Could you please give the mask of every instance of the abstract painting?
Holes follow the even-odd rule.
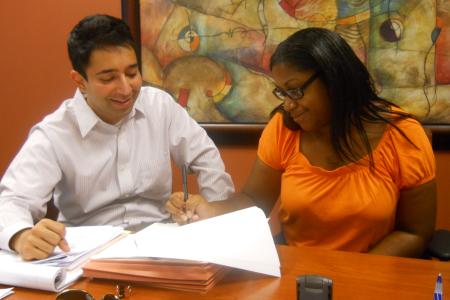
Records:
[[[336,31],[347,41],[368,68],[382,97],[392,101],[429,124],[450,124],[450,0],[213,0],[140,0],[140,16],[141,54],[143,77],[148,84],[166,89],[199,123],[242,124],[267,122],[271,110],[280,103],[272,94],[273,84],[270,77],[269,63],[270,57],[277,45],[288,36],[298,30],[308,27],[321,27]]]

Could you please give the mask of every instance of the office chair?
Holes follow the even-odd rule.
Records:
[[[450,261],[450,231],[445,229],[439,229],[434,232],[433,237],[426,250],[425,257],[438,259],[442,261]]]
[[[434,232],[432,239],[427,248],[424,256],[428,258],[436,258],[443,261],[447,261],[450,260],[450,231],[443,229],[439,229]],[[424,130],[431,144],[432,142],[432,132],[430,128],[424,127]]]

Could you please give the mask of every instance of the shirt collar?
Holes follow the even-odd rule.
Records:
[[[130,113],[130,116],[134,116],[137,112],[136,117],[144,116],[144,104],[142,98],[142,88],[137,99],[136,100],[132,113]]]
[[[87,103],[84,97],[78,88],[74,96],[74,108],[75,116],[79,126],[80,132],[83,138],[87,135],[87,134],[96,124],[100,119],[90,107]]]
[[[77,89],[74,96],[74,108],[76,119],[78,123],[81,134],[83,138],[92,130],[97,123],[104,123],[96,114],[88,104],[79,89]],[[132,110],[129,114],[125,119],[125,121],[139,116],[144,116],[144,107],[141,98],[141,92],[136,101]]]

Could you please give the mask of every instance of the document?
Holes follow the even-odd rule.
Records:
[[[0,299],[2,299],[14,293],[13,288],[8,288],[4,289],[0,289]]]
[[[0,250],[0,283],[5,285],[16,286],[59,292],[71,284],[82,275],[81,265],[87,261],[89,257],[101,249],[111,241],[118,237],[123,233],[123,229],[119,227],[107,226],[87,226],[83,227],[66,227],[66,239],[72,251],[64,254],[59,248],[55,249],[55,253],[47,259],[29,262],[23,261],[17,254],[8,251]]]
[[[64,252],[58,247],[55,249],[54,254],[45,259],[32,261],[31,263],[49,266],[62,267],[71,270],[80,266],[84,262],[94,253],[91,252],[98,252],[99,248],[107,244],[123,233],[123,228],[114,226],[82,226],[78,227],[66,227],[66,239],[68,242],[70,248],[70,252]]]
[[[93,257],[92,260],[119,258],[166,258],[207,262],[239,269],[280,277],[280,263],[267,220],[263,211],[255,206],[223,215],[193,223],[181,226],[170,224],[155,223],[140,231],[112,245]]]

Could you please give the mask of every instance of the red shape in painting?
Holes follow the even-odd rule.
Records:
[[[450,52],[450,12],[438,11],[438,15],[436,21],[436,26],[441,29],[440,33],[436,40],[435,49],[435,72],[436,84],[450,84],[450,56],[448,55]]]
[[[187,105],[190,92],[190,90],[185,88],[180,88],[179,91],[178,99],[178,103],[183,107],[186,107]]]

